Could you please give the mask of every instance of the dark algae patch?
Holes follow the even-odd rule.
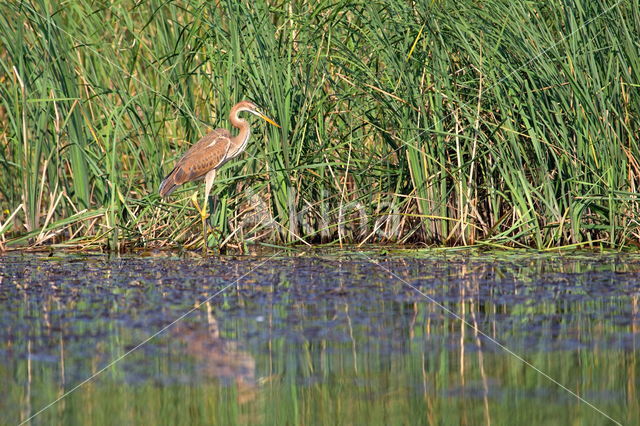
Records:
[[[501,424],[608,424],[607,417],[540,374],[540,370],[622,424],[640,424],[638,356],[640,321],[640,255],[574,253],[570,254],[434,252],[388,250],[383,255],[374,251],[312,252],[302,256],[235,256],[192,259],[171,255],[136,257],[7,255],[0,258],[0,424],[18,424],[88,379],[93,378],[33,418],[34,424]],[[532,365],[528,366],[493,342],[499,342]]]

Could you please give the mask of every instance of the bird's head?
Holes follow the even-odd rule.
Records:
[[[281,127],[274,121],[265,115],[257,105],[252,102],[248,101],[242,101],[235,106],[236,111],[239,112],[245,111],[253,114],[261,118],[271,124],[279,128]]]

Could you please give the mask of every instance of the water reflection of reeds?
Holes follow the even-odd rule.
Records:
[[[512,256],[503,261],[495,256],[417,258],[382,256],[375,259],[474,326],[470,328],[380,269],[352,254],[339,258],[279,259],[204,305],[194,315],[56,405],[41,420],[109,423],[130,421],[159,423],[185,418],[196,424],[212,420],[219,423],[340,423],[335,419],[357,419],[374,424],[393,422],[512,423],[540,422],[551,419],[595,424],[593,412],[476,332],[478,328],[579,394],[633,425],[638,419],[638,344],[639,318],[637,262],[631,257],[622,262],[613,258]],[[182,261],[170,269],[167,259],[131,259],[115,263],[101,262],[71,264],[36,262],[26,267],[0,262],[0,316],[5,327],[0,328],[0,380],[8,390],[0,408],[9,419],[24,419],[191,307],[198,300],[251,268],[251,260]]]

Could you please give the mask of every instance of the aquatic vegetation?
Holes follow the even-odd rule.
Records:
[[[572,2],[453,1],[341,0],[330,2],[215,1],[124,1],[108,4],[79,0],[61,6],[46,0],[4,2],[0,6],[0,123],[0,248],[48,244],[91,247],[171,246],[193,247],[198,244],[198,214],[187,201],[193,188],[187,187],[167,203],[157,197],[159,182],[180,154],[210,127],[220,127],[234,102],[247,98],[259,103],[283,128],[262,129],[240,160],[224,166],[214,190],[211,242],[240,248],[254,242],[286,243],[411,242],[451,245],[481,244],[546,248],[561,245],[621,246],[637,243],[640,121],[640,55],[636,46],[640,33],[639,2],[577,0]]]

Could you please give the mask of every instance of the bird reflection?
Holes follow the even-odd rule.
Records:
[[[226,385],[235,384],[237,388],[238,403],[245,403],[255,398],[256,392],[256,362],[252,355],[240,349],[236,341],[221,337],[217,320],[216,320],[209,302],[205,302],[207,313],[207,319],[206,323],[179,324],[174,331],[174,337],[185,344],[186,353],[196,361],[198,368],[198,374],[204,379],[216,379]]]

